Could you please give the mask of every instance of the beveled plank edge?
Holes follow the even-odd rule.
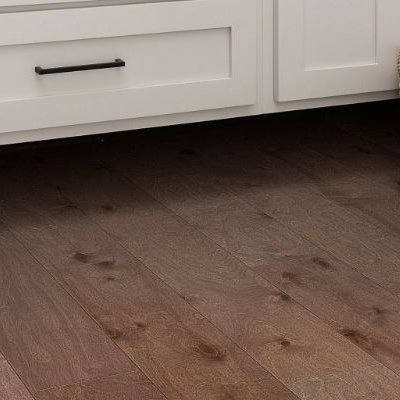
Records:
[[[63,285],[55,275],[43,265],[24,243],[20,239],[13,231],[11,227],[0,217],[0,227],[3,227],[16,243],[18,243],[26,252],[37,264],[38,268],[42,270],[65,295],[69,297],[71,301],[75,303],[76,307],[81,310],[82,314],[98,328],[99,332],[103,333],[105,340],[109,342],[115,349],[115,351],[119,353],[126,358],[127,361],[132,368],[132,371],[122,372],[118,374],[108,375],[98,378],[103,379],[113,376],[116,376],[128,373],[136,372],[141,374],[148,382],[154,384],[144,372],[126,352],[105,333],[104,330],[98,322],[85,308],[72,292],[68,286]],[[73,385],[86,380],[82,379],[71,383],[65,386]],[[25,387],[27,387],[23,379],[19,378]],[[12,364],[3,356],[3,357],[12,368]],[[0,350],[0,362],[2,354]],[[54,387],[50,387],[42,390],[50,389]],[[157,390],[161,392],[161,390],[157,386]],[[144,382],[145,380],[138,380]],[[97,378],[93,379],[97,381]],[[30,390],[31,395],[33,394]]]
[[[0,351],[0,372],[4,371],[7,376],[8,380],[6,380],[14,385],[9,389],[13,390],[15,388],[20,392],[15,394],[21,395],[22,392],[23,397],[7,397],[3,400],[32,400],[34,399],[33,395],[19,376],[10,363]],[[0,381],[2,377],[0,374]],[[10,392],[7,394],[11,394]],[[0,384],[1,387],[1,381]]]
[[[395,380],[394,385],[384,387],[385,393],[378,393],[378,395],[385,395],[381,400],[397,400],[397,394],[400,389],[400,385],[398,381],[398,375],[391,371],[385,371],[385,368],[382,364],[378,363],[361,369],[353,369],[347,373],[329,374],[324,382],[318,379],[314,379],[294,382],[290,386],[293,391],[295,391],[300,398],[307,397],[306,386],[314,386],[314,389],[311,389],[311,394],[314,391],[323,392],[331,399],[332,389],[335,400],[339,394],[341,399],[347,399],[347,394],[350,386],[353,386],[357,392],[357,399],[358,397],[360,388],[356,386],[359,385],[368,392],[361,394],[361,396],[373,394],[375,399],[375,387],[382,389],[381,383],[391,383]],[[365,383],[369,383],[374,386],[369,387]],[[392,397],[394,392],[396,397]],[[390,390],[387,393],[386,389]],[[362,383],[364,379],[366,382]]]
[[[174,211],[163,202],[156,198],[119,170],[117,170],[111,165],[103,164],[110,174],[114,174],[118,176],[123,180],[128,180],[133,187],[142,192],[152,199],[156,203],[173,215],[173,217],[181,223],[193,229],[200,235],[207,240],[211,242],[222,251],[231,256],[235,261],[243,266],[247,270],[255,274],[258,278],[272,286],[278,291],[285,293],[285,292],[272,283],[262,275],[250,267],[245,263],[220,245],[196,226],[192,224],[185,218]],[[299,398],[298,394],[287,384],[280,379],[279,376],[274,375],[268,368],[264,366],[258,361],[242,346],[230,336],[226,335],[220,327],[216,325],[194,305],[189,303],[186,299],[184,301],[206,320],[228,340],[236,347],[245,354],[262,369],[271,375],[286,388],[297,398]],[[132,249],[124,243],[114,238],[112,234],[84,210],[73,200],[67,195],[63,194],[63,196],[76,206],[82,214],[103,231],[126,251],[134,257],[137,258]],[[154,275],[170,288],[176,294],[181,297],[177,290],[168,283],[162,276],[158,274],[142,260],[139,261]],[[296,300],[292,299],[298,306],[308,312],[321,322],[320,323],[332,329],[332,324],[325,321],[306,307]],[[354,349],[361,350],[358,346],[351,344]],[[362,352],[370,356],[366,351]],[[371,361],[377,361],[371,357]],[[380,365],[384,368],[387,368],[382,364]],[[331,332],[336,332],[333,328]]]
[[[261,279],[280,291],[286,294],[296,303],[302,308],[306,310],[313,315],[324,324],[336,331],[334,324],[324,319],[307,306],[298,300],[293,298],[284,289],[277,286],[255,268],[250,266],[244,261],[239,258],[233,253],[218,243],[209,235],[201,230],[197,225],[192,223],[185,216],[178,214],[162,200],[153,196],[153,194],[148,191],[129,176],[129,173],[125,173],[118,166],[116,169],[114,163],[109,163],[103,157],[102,162],[110,174],[115,174],[123,179],[129,181],[131,185],[144,193],[170,212],[179,220],[198,232],[198,233],[212,242],[223,251],[228,254],[239,263],[243,265],[247,270],[251,271]],[[275,218],[271,217],[280,225],[285,229],[289,229],[295,235],[332,256],[332,257],[356,272],[373,284],[378,286],[387,293],[393,295],[390,291],[359,271],[351,265],[344,259],[339,259],[338,256],[308,237],[301,231],[296,230]],[[377,366],[385,368],[392,373],[399,377],[400,375],[389,366],[383,363],[368,351],[352,342],[353,346],[369,356],[375,361]],[[259,207],[248,201],[233,191],[231,195],[239,199],[253,209],[262,211]],[[231,340],[244,351],[256,362],[259,363],[232,338],[228,337]],[[120,243],[128,252],[133,252],[124,243]],[[293,390],[291,385],[284,385],[297,395]],[[195,306],[194,308],[201,313]],[[207,320],[209,319],[202,314]],[[215,328],[219,330],[218,326]]]
[[[294,400],[300,398],[280,379],[256,360],[234,340],[226,334],[194,306],[185,299],[181,300],[190,308],[200,316],[228,342],[235,348],[238,353],[241,353],[256,365],[263,371],[268,374],[287,391],[287,395],[289,392]],[[100,329],[103,330],[97,321],[80,301],[68,285],[62,282],[34,256],[27,246],[14,234],[13,229],[0,218],[0,223],[4,225],[10,233],[18,242],[40,265],[59,286],[68,293],[68,294]],[[130,248],[121,243],[95,220],[77,205],[79,212],[108,237],[109,242],[119,246],[133,258],[139,260]],[[126,351],[110,338],[118,350],[125,354],[131,362],[147,379],[147,381],[142,381],[153,385],[160,394],[166,398],[163,390],[155,383]],[[150,273],[157,280],[174,293],[178,298],[183,298],[169,283],[156,273],[143,262],[139,261]],[[86,382],[92,382],[92,380],[80,380],[67,385],[52,387],[36,392],[35,394],[51,390],[56,390],[60,388],[68,388]],[[173,213],[174,217],[182,223],[191,226],[177,214]],[[96,381],[124,374],[124,373],[115,375],[105,376],[95,380]],[[161,206],[167,209],[162,203],[150,196],[155,203],[161,204]],[[68,199],[72,203],[76,203],[63,194],[64,198]],[[258,377],[254,381],[248,381],[254,383],[258,382]],[[202,232],[198,231],[199,234],[207,238]],[[137,187],[139,190],[144,192],[141,188]]]
[[[58,390],[65,390],[69,389],[78,388],[83,385],[88,384],[95,384],[95,383],[120,377],[127,376],[136,371],[130,372],[125,372],[118,374],[111,375],[98,378],[91,380],[81,380],[67,385],[61,386],[51,387],[43,390],[37,391],[34,395],[36,399],[40,400],[42,395],[44,395],[47,393],[51,393]],[[138,385],[145,384],[151,385],[154,389],[154,390],[160,398],[167,399],[164,393],[150,380],[144,375],[145,379],[138,379],[132,380],[132,384]]]

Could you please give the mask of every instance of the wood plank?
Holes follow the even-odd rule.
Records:
[[[360,105],[356,109],[346,108],[334,110],[327,114],[328,121],[339,128],[348,135],[352,135],[364,141],[367,140],[374,144],[376,150],[378,146],[386,149],[394,154],[400,154],[400,140],[398,118],[398,109],[399,107],[398,100],[393,101]]]
[[[14,371],[4,357],[0,353],[0,392],[2,400],[33,400],[33,398],[27,389]]]
[[[55,154],[53,160],[49,162],[50,153],[41,158],[47,163],[46,168],[40,168],[40,175],[49,174],[58,182],[60,191],[82,209],[134,253],[197,309],[270,371],[287,385],[300,381],[312,379],[321,379],[334,373],[338,374],[372,365],[376,362],[339,334],[274,287],[266,282],[191,227],[181,221],[173,214],[132,185],[129,181],[120,178],[104,169],[93,166],[90,159],[86,162],[76,163],[77,152],[75,148],[73,162],[67,154],[64,159],[61,153]],[[311,398],[320,398],[317,392]],[[77,157],[83,159],[84,152]]]
[[[379,147],[379,143],[369,143],[361,134],[357,135],[350,131],[348,133],[332,125],[331,116],[326,117],[313,113],[307,118],[308,113],[291,118],[290,122],[284,121],[275,121],[267,136],[254,138],[254,143],[266,154],[280,159],[310,178],[323,196],[347,208],[353,209],[360,215],[366,214],[374,220],[400,234],[399,191],[400,162],[398,157]],[[247,135],[248,141],[252,135]]]
[[[229,154],[223,150],[228,146],[227,141],[216,146],[207,154],[203,154],[203,165],[207,165],[205,174],[219,185],[227,186],[245,201],[299,233],[342,260],[350,264],[360,272],[396,295],[400,294],[399,242],[400,236],[384,225],[364,213],[349,209],[332,201],[321,194],[319,188],[308,175],[289,165],[274,154],[264,154],[257,150],[257,142],[239,140],[229,137]]]
[[[259,399],[265,396],[274,400],[295,400],[295,396],[222,334],[152,273],[88,219],[59,193],[60,188],[50,187],[47,181],[23,168],[16,168],[9,175],[1,171],[1,183],[9,189],[0,194],[3,203],[2,216],[19,239],[82,305],[109,335],[170,399],[218,399],[236,396],[241,399]],[[365,365],[364,357],[351,358],[358,365]],[[66,390],[67,394],[81,389],[73,387]],[[110,214],[109,207],[102,207],[102,213]],[[121,208],[121,215],[124,219],[125,212]],[[173,263],[180,260],[171,257]],[[148,237],[150,247],[153,241]]]
[[[100,380],[88,381],[80,382],[73,385],[50,389],[36,393],[35,400],[88,400],[92,399],[101,400],[159,400],[166,399],[161,393],[157,391],[152,383],[148,382],[138,382],[135,374],[128,373],[104,378]]]
[[[135,370],[135,367],[73,299],[64,291],[6,229],[4,225],[0,225],[0,276],[2,289],[0,293],[0,347],[4,355],[32,393],[50,387],[74,383],[79,380],[110,375],[117,373]],[[137,374],[141,375],[137,369]]]
[[[324,184],[337,185],[337,187],[323,193],[334,196],[339,188],[348,192],[352,199],[376,200],[391,199],[398,196],[398,177],[400,173],[400,166],[399,157],[379,145],[387,142],[384,133],[375,128],[370,134],[376,133],[376,142],[369,141],[369,134],[350,130],[346,131],[333,125],[334,119],[337,114],[333,112],[324,117],[317,118],[298,118],[288,124],[283,121],[275,124],[275,132],[270,133],[267,137],[257,139],[261,149],[269,154],[272,152],[298,168],[302,167],[299,162],[291,159],[291,154],[297,154],[298,158],[304,150],[309,153],[303,158],[312,166],[318,166],[319,162],[323,164],[318,172]],[[339,200],[343,197],[340,192],[336,194]],[[291,131],[288,127],[295,124],[295,128]],[[309,151],[320,153],[319,160],[316,154]],[[351,198],[348,203],[351,207]],[[321,156],[325,155],[325,161]]]
[[[244,202],[237,196],[230,192],[230,186],[217,184],[208,178],[213,171],[200,163],[178,156],[180,144],[170,144],[167,150],[153,151],[138,145],[136,140],[136,154],[114,150],[112,153],[117,155],[112,162],[115,167],[124,172],[139,186],[198,229],[258,273],[319,317],[332,325],[335,329],[372,356],[400,374],[400,303],[399,299],[352,268],[276,221]],[[311,162],[313,156],[306,152]],[[303,165],[307,165],[307,159],[303,159]]]
[[[322,398],[328,400],[334,399],[343,400],[348,398],[363,399],[389,399],[394,400],[398,399],[399,394],[398,381],[398,376],[379,365],[373,366],[357,371],[353,371],[349,374],[332,375],[324,381],[318,380],[314,380],[299,382],[293,385],[293,389],[298,392],[301,398],[309,398],[314,393],[319,393]]]
[[[327,128],[325,133],[323,124],[316,125],[312,122],[308,128],[312,130],[307,134],[306,147],[299,143],[302,139],[300,134],[296,137],[283,135],[274,135],[258,144],[275,164],[292,167],[292,176],[296,176],[298,181],[302,181],[304,187],[308,185],[310,204],[322,206],[321,199],[329,199],[325,209],[334,208],[336,203],[343,210],[347,220],[333,215],[331,219],[320,219],[320,222],[325,224],[327,232],[332,225],[338,233],[331,235],[334,241],[321,235],[321,240],[329,246],[325,247],[339,256],[339,247],[343,246],[343,254],[346,260],[364,274],[398,295],[400,287],[396,271],[400,269],[400,255],[398,251],[400,240],[400,231],[398,178],[400,171],[400,162],[397,158],[374,145],[369,144],[360,136],[350,137],[345,133],[341,134],[337,130]],[[355,245],[361,245],[359,255],[353,250]],[[382,270],[382,276],[375,272]],[[375,270],[370,267],[374,265],[378,266]],[[283,164],[276,159],[283,160]]]
[[[359,154],[351,155],[352,159],[345,158],[347,153],[341,153],[340,148],[332,144],[329,152],[324,154],[324,148],[311,143],[307,147],[299,146],[296,150],[280,152],[278,156],[310,177],[318,187],[321,194],[327,198],[347,208],[366,215],[395,233],[400,235],[400,208],[399,185],[397,181],[400,171],[400,160],[397,161],[397,167],[392,169],[389,173],[385,172],[393,160],[386,160],[384,153],[370,157],[373,153],[372,148],[370,155],[357,150],[352,151]],[[335,148],[340,161],[334,160],[328,157]],[[359,148],[369,151],[370,146],[361,143]],[[357,164],[356,170],[351,168]]]

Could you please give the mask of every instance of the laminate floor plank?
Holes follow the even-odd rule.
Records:
[[[243,140],[227,136],[225,141],[221,139],[202,154],[203,170],[199,173],[217,185],[227,187],[245,201],[267,215],[273,217],[280,222],[352,266],[360,272],[396,295],[400,295],[400,235],[388,227],[359,210],[351,209],[331,200],[322,194],[320,188],[310,176],[285,162],[273,153],[266,154],[259,150],[263,143],[256,144],[252,139]]]
[[[272,133],[262,141],[261,149],[268,154],[272,153],[294,167],[300,170],[311,178],[324,196],[342,205],[367,214],[381,224],[394,230],[397,234],[400,233],[400,203],[399,192],[400,158],[374,144],[369,142],[360,135],[353,135],[330,125],[330,121],[328,118],[298,121],[302,125],[295,130],[307,131],[307,135]]]
[[[396,202],[397,138],[393,123],[367,124],[341,110],[328,110],[198,126],[174,127],[165,132],[126,136],[118,135],[76,144],[55,144],[0,149],[0,209],[0,216],[6,224],[1,230],[0,247],[12,242],[7,251],[8,260],[19,265],[20,249],[27,264],[37,261],[17,289],[28,287],[23,309],[32,308],[30,292],[41,292],[46,304],[65,319],[75,308],[60,307],[57,291],[46,292],[43,274],[94,324],[94,330],[111,340],[139,366],[146,376],[127,360],[131,369],[105,373],[83,373],[69,370],[72,364],[59,352],[56,360],[35,374],[33,381],[44,371],[43,383],[29,386],[17,366],[35,357],[20,343],[10,343],[6,355],[14,369],[39,400],[124,398],[164,398],[158,388],[170,399],[236,399],[311,400],[400,400],[399,365],[399,239]],[[29,329],[37,326],[31,313],[18,310],[0,321],[0,341],[4,324],[14,328],[16,314]],[[91,327],[74,322],[70,325],[92,334]],[[54,365],[59,365],[60,381],[53,381]],[[57,339],[44,335],[52,350]],[[37,337],[27,331],[31,341],[37,344]],[[0,292],[0,315],[5,315]],[[38,279],[31,278],[38,267]],[[9,357],[17,348],[20,354]]]
[[[94,378],[129,371],[134,371],[135,367],[73,299],[51,277],[9,232],[4,225],[0,225],[0,301],[0,349],[32,394],[40,390],[55,386],[70,384],[80,380]]]
[[[293,117],[289,124],[282,119],[274,122],[272,128],[264,138],[258,140],[259,148],[265,152],[280,153],[300,151],[301,146],[307,147],[328,157],[333,161],[346,167],[336,178],[353,175],[354,181],[342,182],[347,190],[358,190],[357,181],[364,179],[372,179],[387,184],[382,194],[376,189],[375,196],[383,195],[397,189],[397,180],[392,177],[400,175],[400,163],[397,155],[390,152],[384,146],[386,141],[385,132],[380,131],[374,124],[371,133],[365,132],[360,128],[348,129],[342,126],[340,118],[346,116],[345,112],[339,113],[327,112],[320,115],[314,113]],[[361,123],[359,118],[354,116],[348,123]],[[371,134],[376,135],[374,143],[370,139]],[[394,131],[392,131],[393,139],[397,138]],[[251,134],[247,136],[247,141],[251,139]],[[331,173],[328,169],[326,173]],[[329,180],[334,179],[330,176]]]
[[[3,400],[34,400],[30,393],[14,371],[4,357],[0,353],[0,398]]]
[[[129,374],[124,374],[120,375],[116,375],[93,381],[85,381],[73,385],[50,389],[39,392],[35,395],[35,400],[163,400],[167,399],[161,393],[156,391],[154,385],[148,381],[140,382],[135,375]]]
[[[279,157],[286,161],[290,160],[290,163],[294,166],[298,166],[302,171],[310,176],[319,188],[321,194],[333,201],[344,206],[344,207],[358,211],[367,215],[377,222],[398,235],[400,234],[400,201],[399,190],[397,181],[386,182],[389,180],[379,176],[355,175],[350,172],[346,174],[346,171],[350,171],[348,163],[331,160],[327,156],[316,153],[314,149],[310,151],[308,148],[300,148],[295,152],[290,152],[280,153]],[[379,163],[375,163],[374,167],[379,170]]]
[[[400,299],[338,259],[248,204],[231,192],[229,185],[216,184],[203,173],[205,167],[200,163],[188,162],[186,157],[181,157],[179,143],[171,144],[167,150],[154,151],[138,146],[137,141],[135,151],[115,151],[112,164],[138,185],[237,258],[322,319],[328,322],[339,332],[379,361],[400,374]],[[311,153],[303,150],[310,160],[316,159],[324,166],[317,153]]]
[[[0,194],[3,205],[2,217],[18,238],[99,324],[108,335],[145,373],[169,399],[237,399],[246,400],[267,398],[273,400],[295,400],[295,395],[233,343],[137,260],[87,218],[60,194],[61,188],[49,186],[49,182],[41,178],[41,174],[15,167],[12,173],[0,172],[0,180],[9,190]],[[123,391],[125,383],[105,378],[94,383],[75,385],[43,392],[38,399],[57,398],[72,400],[80,393],[87,398],[113,398]],[[349,357],[358,367],[367,364],[362,356]],[[142,205],[150,216],[153,211],[152,203]],[[110,214],[109,208],[100,203],[102,213]],[[135,384],[130,391],[149,389]],[[171,263],[179,263],[181,257],[172,255]],[[122,218],[126,219],[128,209],[120,209]],[[180,274],[185,273],[184,266],[180,264]],[[149,236],[149,246],[156,245]],[[148,398],[157,399],[160,395],[154,394]],[[74,173],[73,179],[79,180],[78,175]],[[102,172],[95,168],[95,175]],[[146,228],[142,225],[141,230],[146,233]],[[111,391],[103,391],[109,386]]]
[[[384,398],[395,399],[399,399],[398,384],[398,376],[393,373],[388,372],[380,365],[369,367],[362,370],[352,371],[348,374],[337,375],[333,375],[322,381],[317,379],[302,382],[298,382],[294,385],[296,393],[297,391],[301,398],[307,398],[315,393],[319,393],[320,397],[327,400],[334,399],[345,400],[349,398],[376,400]]]
[[[376,361],[332,328],[295,302],[287,295],[268,283],[192,227],[179,219],[170,211],[147,195],[130,182],[102,168],[86,162],[76,163],[76,151],[73,160],[67,154],[65,158],[60,154],[54,155],[40,174],[50,174],[59,187],[59,191],[111,234],[181,295],[215,325],[244,349],[264,367],[290,388],[298,382],[344,374],[376,365]],[[317,392],[307,394],[309,399],[323,399]]]
[[[340,128],[345,133],[359,138],[362,140],[368,140],[377,147],[385,149],[390,153],[400,155],[400,140],[398,119],[399,107],[398,99],[397,101],[368,104],[360,105],[357,109],[341,108],[326,114],[330,123]],[[361,152],[364,149],[360,147]]]

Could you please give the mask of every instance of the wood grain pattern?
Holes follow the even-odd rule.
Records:
[[[268,153],[272,153],[311,178],[319,189],[322,195],[344,206],[366,214],[398,233],[400,232],[399,191],[400,161],[398,157],[374,144],[369,142],[360,134],[347,133],[335,127],[327,126],[330,121],[326,119],[318,120],[314,121],[302,121],[303,125],[309,125],[306,139],[294,135],[290,137],[274,134],[263,142],[262,149]]]
[[[317,378],[322,379],[326,376],[372,365],[375,361],[334,330],[325,325],[287,296],[236,261],[220,248],[188,225],[180,221],[166,209],[147,196],[127,181],[109,173],[104,168],[68,164],[67,160],[58,158],[59,162],[50,163],[53,179],[57,178],[63,194],[69,198],[141,259],[144,263],[178,291],[184,298],[250,354],[259,362],[287,385],[299,381]]]
[[[2,400],[33,400],[33,398],[27,389],[14,371],[4,357],[0,353],[0,395]]]
[[[274,154],[266,155],[259,151],[260,144],[250,141],[230,139],[229,144],[229,154],[217,148],[204,155],[203,163],[208,165],[208,178],[219,185],[227,186],[243,200],[302,235],[354,267],[360,272],[396,295],[400,294],[400,274],[398,249],[400,241],[400,235],[375,219],[362,212],[345,207],[325,197],[310,176],[286,163]],[[227,140],[223,146],[228,145]]]
[[[0,196],[1,242],[3,281],[8,291],[0,293],[0,343],[11,365],[38,400],[123,398],[214,399],[333,400],[396,400],[400,391],[399,235],[397,217],[398,206],[397,175],[400,171],[396,147],[390,149],[388,143],[395,142],[395,130],[387,124],[382,128],[393,136],[380,139],[374,126],[361,138],[364,124],[337,109],[201,126],[180,127],[141,136],[114,136],[103,143],[92,140],[76,144],[0,149]],[[127,371],[83,370],[84,350],[95,369],[106,358],[96,339],[92,345],[93,332],[106,342],[110,339],[146,373],[146,377],[129,362]],[[43,364],[38,357],[46,350],[50,355]],[[55,352],[61,341],[69,349]],[[25,335],[16,334],[23,323]],[[26,373],[29,361],[35,368]]]
[[[74,385],[51,389],[39,392],[35,395],[35,400],[165,400],[166,398],[159,392],[155,388],[153,384],[147,381],[143,382],[137,381],[137,374],[123,374],[104,378],[100,380],[80,382]]]
[[[226,398],[257,399],[267,395],[272,400],[294,400],[295,396],[216,329],[179,296],[158,279],[152,273],[88,219],[59,193],[60,188],[50,188],[47,181],[41,181],[40,174],[34,177],[26,173],[18,184],[13,183],[22,170],[17,170],[16,175],[11,175],[8,180],[3,173],[1,179],[11,190],[0,195],[4,203],[3,216],[15,234],[77,300],[108,334],[170,399],[222,399]],[[80,390],[77,386],[67,389],[67,396]],[[109,207],[101,207],[102,213],[110,213]],[[25,198],[26,190],[30,193],[29,199]],[[363,366],[363,356],[358,363]]]
[[[80,380],[134,370],[134,366],[128,359],[84,312],[80,307],[49,275],[1,224],[0,227],[0,277],[1,281],[0,302],[0,348],[4,355],[32,393],[53,386],[70,384]]]
[[[230,192],[230,187],[216,184],[208,178],[207,165],[191,162],[191,168],[184,168],[185,159],[170,154],[178,154],[179,143],[178,147],[171,145],[166,152],[158,152],[154,155],[142,148],[137,148],[134,156],[131,152],[126,158],[118,151],[114,163],[137,184],[236,257],[276,286],[322,319],[330,323],[340,333],[388,367],[400,373],[400,300],[352,268],[276,221],[252,207]],[[306,155],[303,164],[314,159],[312,154],[299,147]],[[327,172],[332,170],[317,157]],[[355,189],[361,185],[355,183]]]
[[[333,374],[323,381],[319,380],[313,380],[295,383],[292,387],[299,395],[301,399],[310,398],[310,394],[319,393],[320,398],[327,400],[337,399],[338,400],[345,400],[349,398],[362,399],[369,399],[373,400],[378,399],[398,400],[400,391],[398,376],[378,365],[356,371],[351,371],[350,375],[341,374],[337,375]]]

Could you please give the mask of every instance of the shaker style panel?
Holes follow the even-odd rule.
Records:
[[[190,1],[151,3],[143,4],[0,14],[0,103],[0,132],[8,132],[118,120],[248,105],[256,103],[257,84],[256,63],[257,58],[256,17],[256,0],[195,0]],[[11,29],[15,26],[25,26],[22,30]]]
[[[400,48],[400,2],[396,0],[275,0],[275,99],[280,102],[391,90],[398,88],[397,59]]]

